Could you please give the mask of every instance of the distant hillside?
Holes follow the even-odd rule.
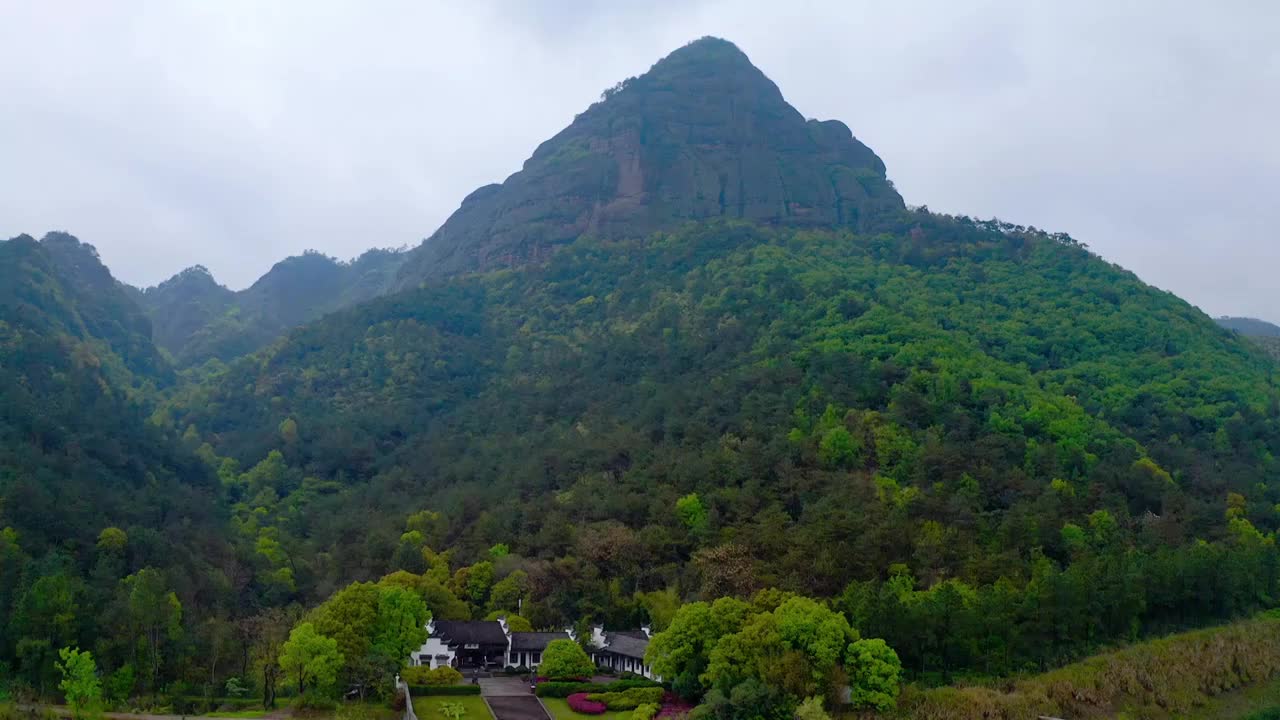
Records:
[[[217,478],[173,434],[147,421],[151,411],[142,400],[156,386],[172,382],[174,373],[150,342],[150,323],[125,290],[99,261],[95,249],[64,233],[51,233],[39,242],[25,235],[0,243],[0,527],[14,527],[26,551],[38,555],[55,548],[62,552],[88,552],[105,526],[124,528],[136,538],[136,558],[168,567],[182,557],[211,551],[212,545],[194,549],[218,518]]]
[[[1243,335],[1251,337],[1280,337],[1280,326],[1255,318],[1222,316],[1214,319],[1220,326],[1236,331]]]
[[[347,263],[313,252],[283,260],[245,291],[234,292],[218,284],[206,269],[197,265],[156,286],[139,293],[140,301],[155,324],[155,344],[169,352],[179,366],[198,364],[212,358],[226,361],[248,354],[273,341],[287,330],[334,311],[386,293],[406,255],[402,252],[374,249]]]

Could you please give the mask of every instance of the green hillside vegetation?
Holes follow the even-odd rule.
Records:
[[[398,251],[374,249],[347,263],[313,251],[281,261],[249,288],[236,293],[218,284],[204,267],[194,266],[157,286],[135,294],[155,325],[154,339],[157,346],[167,351],[180,368],[212,360],[229,361],[265,346],[290,329],[328,313],[382,295],[389,289],[406,254]]]
[[[217,477],[168,430],[150,423],[145,401],[174,376],[150,342],[146,318],[99,262],[92,248],[60,233],[38,242],[25,235],[0,244],[0,615],[0,677],[11,679],[17,666],[26,685],[47,692],[56,688],[55,662],[61,647],[74,644],[100,651],[113,670],[138,654],[131,639],[142,618],[130,610],[130,598],[162,598],[170,588],[182,589],[186,601],[215,613],[202,602],[231,588],[217,567],[230,555],[221,534],[226,522]],[[154,584],[161,576],[150,567],[164,568],[163,590]]]
[[[285,548],[296,571],[298,600],[342,578],[399,569],[422,571],[421,551],[449,548],[454,562],[480,559],[494,543],[508,543],[532,590],[524,612],[536,626],[557,626],[586,614],[613,625],[638,622],[648,612],[636,595],[674,588],[681,597],[739,594],[770,586],[839,599],[858,628],[888,640],[915,677],[1049,667],[1110,641],[1226,618],[1267,606],[1275,596],[1276,489],[1270,486],[1280,410],[1265,358],[1181,300],[1148,287],[1061,236],[916,212],[892,234],[862,235],[717,222],[632,241],[580,240],[535,269],[471,276],[366,304],[300,330],[262,355],[218,373],[168,408],[175,428],[193,428],[225,462],[223,473],[246,548],[268,535]],[[407,508],[443,513],[431,536],[400,537]],[[696,494],[702,512],[680,512],[676,500]]]
[[[1129,718],[1149,720],[1180,718],[1240,718],[1252,710],[1263,710],[1248,718],[1269,718],[1277,695],[1274,690],[1231,702],[1214,703],[1215,698],[1247,686],[1266,687],[1280,675],[1280,618],[1270,615],[1219,628],[1211,628],[1163,638],[1097,656],[1048,673],[996,686],[957,686],[924,690],[908,689],[902,696],[896,716],[918,720],[1013,720],[1041,716],[1080,718]]]
[[[1260,347],[1264,352],[1275,360],[1280,361],[1280,337],[1255,336],[1248,339]]]
[[[273,704],[277,688],[315,710],[347,690],[381,697],[425,619],[487,618],[519,609],[530,627],[697,628],[669,669],[682,695],[705,701],[703,717],[737,718],[750,706],[783,720],[807,697],[811,711],[847,680],[869,705],[885,708],[887,665],[920,687],[1049,670],[1118,644],[1251,615],[1280,599],[1279,395],[1272,358],[1175,296],[1149,287],[1062,234],[905,208],[876,156],[839,123],[806,121],[732,44],[696,42],[608,93],[501,186],[482,188],[413,256],[375,252],[345,266],[313,253],[281,263],[250,289],[233,295],[197,269],[143,294],[116,283],[91,248],[62,233],[0,243],[0,687],[16,694],[56,697],[60,649],[92,651],[108,707],[139,701],[180,712],[234,687]],[[1236,680],[1207,676],[1225,689],[1268,676],[1243,649]],[[1213,694],[1184,673],[1169,677],[1169,698]],[[1118,654],[1137,673],[1145,659]]]

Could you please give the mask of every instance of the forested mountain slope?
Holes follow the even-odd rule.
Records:
[[[530,568],[547,595],[530,612],[551,621],[585,607],[626,614],[631,591],[667,588],[708,595],[774,585],[820,594],[838,594],[850,581],[876,580],[898,565],[927,586],[951,577],[975,584],[1030,577],[1040,554],[1066,564],[1081,551],[1067,527],[1097,528],[1113,546],[1153,549],[1227,537],[1228,493],[1239,493],[1238,516],[1267,532],[1276,528],[1280,488],[1268,483],[1280,445],[1280,406],[1263,357],[1185,302],[1147,286],[1061,237],[915,212],[886,234],[784,229],[720,221],[633,240],[579,240],[539,267],[474,276],[369,303],[303,328],[259,357],[236,364],[176,404],[176,427],[194,426],[217,450],[247,466],[276,451],[270,486],[238,487],[238,513],[276,531],[294,558],[328,558],[316,572],[350,576],[376,568],[397,549],[399,528],[389,520],[422,508],[444,512],[449,530],[434,543],[474,558],[496,542],[537,561]],[[705,525],[688,526],[676,511],[677,499],[696,492],[708,513]],[[1140,616],[1142,622],[1177,625],[1186,608]]]
[[[219,285],[203,266],[191,267],[159,285],[136,294],[155,326],[155,344],[169,352],[179,366],[193,365],[215,358],[226,362],[259,349],[292,328],[331,312],[381,295],[389,289],[406,254],[399,251],[372,249],[348,263],[314,252],[284,259],[246,290],[235,292]]]
[[[226,521],[216,475],[167,429],[151,424],[141,399],[174,376],[152,344],[147,318],[99,261],[93,248],[64,233],[52,233],[39,242],[25,235],[0,243],[0,618],[0,672],[11,666],[19,649],[34,686],[52,681],[58,647],[79,641],[96,613],[81,613],[81,608],[106,608],[121,577],[145,565],[166,569],[173,584],[194,596],[210,582],[210,568],[222,562],[226,545],[220,534]]]
[[[447,224],[411,255],[371,254],[355,281],[328,259],[312,255],[283,262],[251,289],[233,296],[196,269],[144,294],[160,341],[187,371],[177,376],[153,344],[145,314],[86,247],[62,235],[0,245],[0,500],[0,633],[0,668],[43,688],[54,678],[51,650],[71,643],[93,648],[104,668],[139,670],[130,692],[189,682],[220,687],[234,646],[243,676],[252,657],[273,668],[288,606],[312,605],[349,583],[404,569],[388,583],[414,588],[437,619],[522,610],[536,628],[595,621],[617,628],[669,621],[679,603],[777,588],[827,598],[865,638],[884,637],[916,679],[1046,668],[1111,642],[1253,612],[1279,598],[1280,406],[1273,361],[1187,303],[1102,260],[1066,235],[905,208],[876,156],[838,123],[806,122],[732,44],[712,39],[695,42],[610,93],[544,146],[506,183],[474,192]]]
[[[1222,316],[1215,320],[1222,327],[1236,331],[1243,335],[1253,337],[1280,337],[1280,327],[1272,323],[1255,318]]]

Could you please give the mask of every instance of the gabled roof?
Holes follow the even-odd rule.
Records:
[[[480,644],[489,645],[507,645],[507,638],[499,621],[454,621],[440,620],[435,622],[432,636],[440,639],[450,645]]]
[[[512,632],[511,637],[511,651],[543,651],[551,641],[561,639],[570,639],[568,633],[563,631],[555,631],[551,632]]]
[[[612,653],[626,657],[634,658],[643,660],[649,641],[648,637],[642,632],[639,633],[640,637],[636,637],[634,633],[626,631],[622,632],[612,632],[606,633],[606,644],[603,651]]]

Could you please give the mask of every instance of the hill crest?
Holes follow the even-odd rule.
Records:
[[[557,135],[542,143],[518,171],[501,183],[482,187],[471,193],[439,229],[410,254],[396,281],[396,289],[412,288],[428,278],[540,261],[553,249],[585,234],[638,237],[691,220],[723,217],[775,224],[845,226],[866,231],[883,215],[903,210],[903,200],[886,177],[885,164],[841,122],[808,120],[784,99],[780,89],[731,42],[705,37],[669,54],[645,73],[615,85]]]

